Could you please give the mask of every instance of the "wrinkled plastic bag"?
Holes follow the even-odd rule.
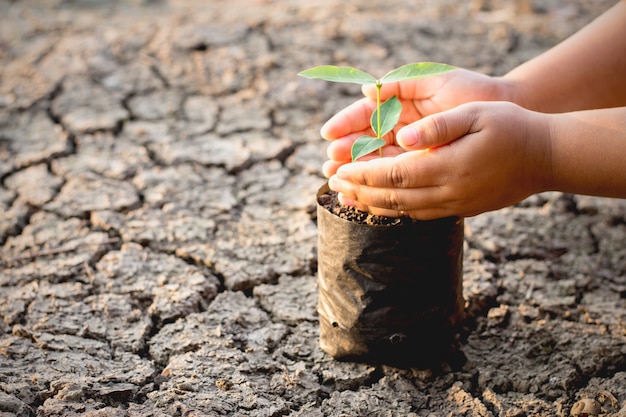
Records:
[[[463,219],[454,217],[427,221],[411,221],[389,226],[375,226],[359,224],[341,218],[319,205],[320,197],[329,190],[326,184],[318,192],[318,269],[320,337],[321,348],[335,358],[407,366],[434,367],[444,361],[457,350],[455,338],[457,327],[463,317],[462,277],[463,241]]]

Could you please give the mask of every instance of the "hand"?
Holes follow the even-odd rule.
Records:
[[[455,107],[460,104],[472,101],[512,100],[514,93],[514,86],[503,79],[492,77],[462,69],[458,69],[442,75],[398,83],[384,84],[380,93],[383,101],[396,94],[404,107],[397,127],[386,138],[388,145],[384,149],[384,156],[394,156],[406,151],[395,139],[399,129],[426,116]],[[326,177],[333,175],[340,166],[350,162],[350,150],[353,142],[362,135],[373,135],[370,126],[370,117],[375,108],[376,90],[374,86],[365,86],[362,91],[367,97],[354,103],[330,119],[321,129],[321,136],[332,141],[327,150],[329,160],[323,165],[323,172]]]
[[[404,214],[416,219],[430,219],[455,215],[465,217],[511,205],[534,193],[543,191],[550,180],[550,132],[547,115],[527,110],[508,102],[478,102],[465,104],[450,110],[429,116],[405,127],[397,133],[397,141],[402,149],[396,156],[346,164],[329,180],[330,188],[339,192],[343,203],[374,214],[396,217]]]

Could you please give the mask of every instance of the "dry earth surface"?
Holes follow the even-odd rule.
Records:
[[[464,290],[469,318],[461,338],[465,364],[436,370],[403,369],[333,360],[319,349],[316,310],[316,232],[314,200],[326,148],[317,131],[324,120],[360,95],[359,87],[333,85],[295,77],[298,71],[319,64],[353,65],[378,74],[405,63],[433,59],[497,76],[562,40],[613,4],[614,0],[474,0],[359,1],[313,0],[160,0],[0,0],[0,416],[462,416],[569,416],[574,404],[585,397],[600,407],[589,415],[622,415],[626,390],[626,202],[551,193],[535,196],[511,208],[467,219]]]

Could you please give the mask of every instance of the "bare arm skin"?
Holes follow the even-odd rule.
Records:
[[[517,67],[503,77],[503,81],[509,85],[511,100],[529,109],[550,113],[599,108],[626,106],[626,1],[621,1],[574,35],[542,54]]]
[[[614,108],[550,115],[551,162],[552,180],[548,189],[580,194],[608,197],[626,198],[626,107]]]

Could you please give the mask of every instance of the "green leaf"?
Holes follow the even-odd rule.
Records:
[[[352,146],[351,150],[352,160],[353,162],[362,157],[366,155],[383,147],[387,143],[382,139],[369,136],[362,136],[355,141]]]
[[[395,95],[380,105],[380,132],[378,128],[378,112],[376,109],[372,114],[370,122],[373,129],[376,134],[376,136],[380,138],[392,130],[397,123],[400,117],[402,109],[401,103]]]
[[[456,67],[445,64],[433,62],[419,62],[421,63],[408,64],[391,71],[381,78],[380,83],[386,83],[403,81],[442,74],[454,69]]]
[[[318,66],[301,72],[297,75],[308,78],[318,79],[335,82],[343,82],[361,84],[376,84],[377,80],[375,77],[363,71],[350,67],[340,67],[327,65],[325,66]]]

